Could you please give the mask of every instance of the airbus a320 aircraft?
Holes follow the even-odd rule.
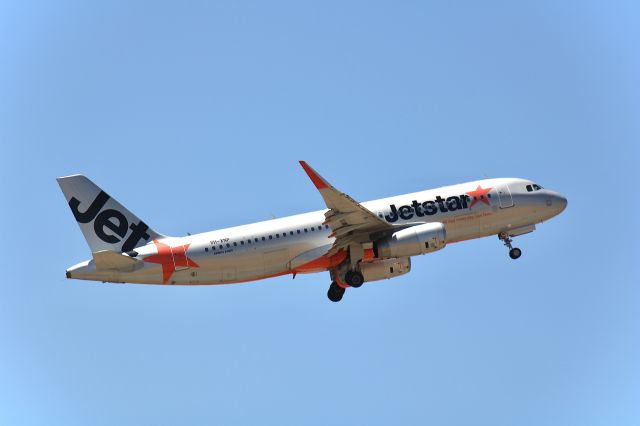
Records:
[[[327,295],[333,303],[341,300],[347,288],[361,287],[363,283],[393,278],[408,273],[411,268],[411,257],[441,250],[449,243],[496,235],[508,246],[510,258],[518,259],[522,250],[512,247],[512,237],[535,231],[535,225],[562,213],[568,202],[561,194],[543,188],[532,181],[516,178],[487,179],[361,203],[336,189],[302,160],[301,165],[327,204],[324,210],[183,237],[169,237],[158,233],[81,174],[56,179],[91,250],[93,258],[66,269],[67,278],[108,282],[183,285],[226,284],[244,282],[289,274],[329,272],[331,281]]]

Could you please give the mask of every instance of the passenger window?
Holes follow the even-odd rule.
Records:
[[[290,231],[290,235],[293,236],[294,234],[294,232],[292,231]]]
[[[297,230],[297,234],[300,234],[302,232],[299,230]]]
[[[205,247],[205,252],[208,252],[209,248],[208,250],[208,247]]]
[[[244,245],[244,240],[243,240],[239,243],[242,245]]]
[[[254,238],[254,242],[258,243],[257,242],[260,240],[258,238]]]
[[[266,239],[263,235],[262,240],[263,241],[267,240]]]
[[[219,248],[221,251],[223,249],[223,245],[220,245]]]
[[[230,244],[228,242],[226,245],[227,248],[230,248]]]
[[[307,228],[304,228],[304,231],[305,233],[309,231],[308,230]]]
[[[279,238],[280,236],[278,232],[276,235],[276,238]]]
[[[233,242],[233,245],[236,246],[237,246],[237,242]]]
[[[248,239],[247,242],[249,244],[251,244],[251,239]]]
[[[272,238],[272,235],[269,235],[269,240],[273,239]]]

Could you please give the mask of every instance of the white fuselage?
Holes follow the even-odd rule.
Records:
[[[126,272],[96,269],[92,261],[86,261],[68,269],[67,275],[73,278],[114,282],[161,284],[223,284],[250,281],[291,273],[323,272],[331,267],[327,262],[316,261],[328,251],[334,241],[331,229],[325,223],[325,209],[313,212],[177,238],[166,238],[135,249],[137,258],[145,261],[134,270]],[[523,229],[542,222],[560,213],[566,207],[566,199],[557,193],[544,189],[532,191],[525,188],[534,182],[515,178],[501,178],[476,181],[366,202],[361,204],[390,224],[401,226],[431,222],[444,223],[448,243],[495,235],[512,230]],[[464,198],[465,195],[478,189],[490,189],[482,199]]]

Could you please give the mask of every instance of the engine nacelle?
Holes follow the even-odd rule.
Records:
[[[396,232],[390,237],[374,242],[374,252],[376,257],[384,259],[391,258],[414,256],[436,251],[445,247],[446,243],[446,233],[444,225],[438,222],[412,226]]]
[[[367,282],[388,279],[408,273],[411,269],[411,263],[410,258],[405,257],[403,258],[381,259],[370,262],[365,262],[360,264],[360,269],[366,283]]]

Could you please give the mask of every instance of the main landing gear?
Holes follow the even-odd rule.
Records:
[[[517,259],[521,256],[522,252],[521,249],[512,247],[512,240],[507,233],[501,233],[498,235],[499,239],[503,241],[505,246],[509,249],[509,255],[511,259]]]
[[[364,278],[362,272],[350,270],[345,274],[344,278],[344,282],[342,285],[338,284],[336,276],[334,272],[330,273],[333,280],[328,290],[327,295],[330,301],[335,302],[339,302],[342,298],[346,290],[347,285],[349,287],[357,288],[362,286],[364,282]]]
[[[352,287],[357,288],[361,287],[364,282],[364,279],[363,274],[357,271],[348,271],[345,275],[345,280],[348,285]]]
[[[346,289],[340,286],[334,281],[333,281],[330,286],[328,290],[327,295],[330,301],[334,302],[338,302],[341,301]]]

